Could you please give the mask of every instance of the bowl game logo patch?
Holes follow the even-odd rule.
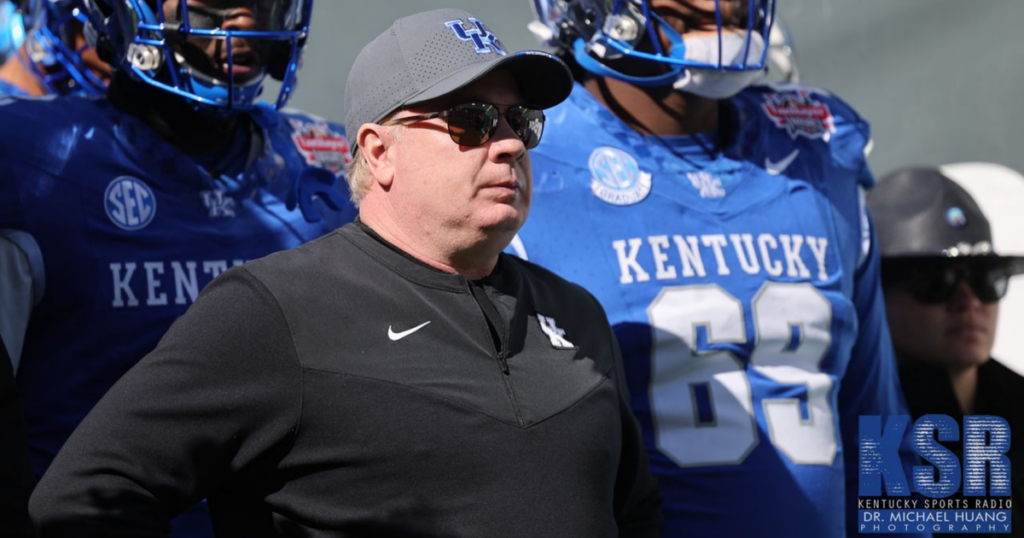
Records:
[[[300,153],[304,156],[309,165],[324,168],[339,176],[345,172],[345,168],[351,159],[350,148],[345,136],[335,131],[325,122],[307,122],[293,119],[289,120],[294,130],[292,139]]]
[[[778,128],[786,130],[790,137],[795,140],[799,136],[804,136],[811,139],[821,139],[826,142],[830,141],[831,134],[835,132],[834,119],[828,105],[813,98],[808,90],[798,90],[793,92],[766,94],[762,109]]]

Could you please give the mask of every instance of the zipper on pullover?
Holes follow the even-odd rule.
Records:
[[[504,350],[501,350],[497,355],[498,360],[503,373],[506,375],[510,375],[510,371],[507,362]]]
[[[482,284],[466,280],[467,287],[481,312],[484,318],[486,331],[493,345],[495,356],[502,373],[502,379],[518,426],[525,426],[521,410],[511,377],[507,359],[508,328],[496,308],[487,295]]]

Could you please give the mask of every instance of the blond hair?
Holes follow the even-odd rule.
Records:
[[[349,187],[351,200],[356,207],[358,207],[372,185],[373,177],[371,173],[363,151],[357,151],[348,165],[347,183]],[[377,125],[391,134],[395,141],[400,140],[401,134],[400,125],[386,126],[381,126],[382,123],[386,123],[395,113],[394,112],[381,120]]]

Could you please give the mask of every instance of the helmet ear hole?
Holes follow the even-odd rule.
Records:
[[[269,75],[276,80],[283,81],[287,75],[288,70],[292,60],[293,52],[293,42],[289,41],[277,41],[272,46],[270,50],[267,67]],[[300,38],[296,45],[301,53],[305,43],[305,38]]]
[[[283,42],[276,42],[271,48],[268,60],[268,72],[270,76],[279,81],[283,81],[287,73],[292,54],[292,48],[291,43]]]

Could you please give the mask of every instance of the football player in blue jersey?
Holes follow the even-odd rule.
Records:
[[[825,90],[793,83],[762,85],[775,0],[535,0],[532,30],[574,66],[577,85],[568,101],[549,111],[544,141],[532,152],[535,196],[530,217],[512,250],[584,286],[602,301],[621,344],[634,407],[665,499],[664,536],[837,538],[857,533],[858,415],[905,413],[879,288],[879,260],[862,194],[874,181],[865,161],[870,144],[869,126],[845,103]]]
[[[342,176],[350,153],[341,126],[297,111],[281,110],[293,91],[312,12],[312,0],[87,0],[76,4],[85,20],[85,33],[116,73],[106,96],[78,94],[42,99],[0,97],[0,259],[12,261],[0,265],[0,329],[11,353],[24,405],[31,460],[36,473],[41,475],[73,429],[120,376],[150,350],[206,284],[229,267],[310,241],[354,217]],[[212,532],[200,512],[174,528],[177,536],[204,536]],[[282,81],[273,105],[258,101],[268,75]]]
[[[63,94],[81,91],[99,95],[104,92],[111,75],[111,67],[98,58],[96,50],[87,43],[83,33],[84,14],[75,7],[77,0],[18,0],[17,4],[5,1],[9,8],[0,7],[0,48],[3,47],[4,9],[10,10],[8,33],[11,37],[10,44],[15,45],[14,35],[22,36],[6,61],[0,60],[0,95],[41,96],[54,93]]]

